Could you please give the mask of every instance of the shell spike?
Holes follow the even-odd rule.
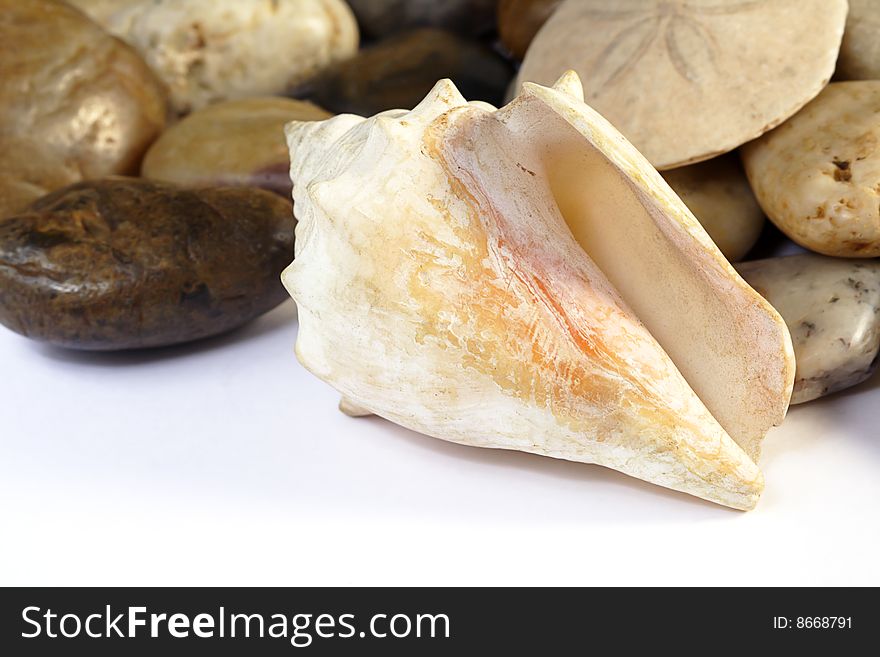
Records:
[[[451,80],[445,78],[438,81],[424,99],[409,113],[408,118],[413,119],[424,118],[429,122],[437,116],[451,109],[468,104],[466,100]]]
[[[559,91],[568,95],[579,101],[584,101],[584,90],[579,75],[573,70],[570,69],[563,73],[553,85],[553,89]]]

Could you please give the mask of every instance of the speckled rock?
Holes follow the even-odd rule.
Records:
[[[226,332],[273,308],[287,297],[278,277],[293,255],[294,224],[291,203],[267,191],[250,188],[217,188],[195,191],[181,190],[174,186],[142,180],[119,178],[80,183],[57,191],[35,202],[27,212],[0,221],[0,322],[20,334],[66,347],[91,350],[112,350],[169,345]]]
[[[355,19],[345,0],[127,0],[121,0],[122,8],[105,14],[104,27],[134,46],[169,87],[173,109],[181,114],[224,100],[266,95],[276,95],[310,77],[332,63],[352,56],[358,49],[359,35]]]
[[[148,152],[143,162],[142,175],[148,178],[171,182],[190,187],[225,185],[261,187],[290,198],[291,185],[289,170],[289,156],[283,130],[284,125],[291,120],[321,120],[331,117],[329,113],[310,103],[285,98],[262,97],[224,102],[196,111],[166,131]]]
[[[372,38],[382,38],[403,30],[418,27],[431,27],[440,28],[468,35],[478,35],[491,30],[494,25],[495,9],[498,0],[348,0],[364,33]]]
[[[499,0],[498,9],[498,27],[503,44],[513,56],[519,59],[523,58],[533,38],[561,2],[561,0]]]
[[[800,112],[779,127],[743,147],[742,156],[750,183],[760,204],[767,215],[785,234],[804,247],[823,254],[847,257],[880,257],[880,118],[880,80],[831,83]]]
[[[367,116],[389,109],[410,109],[420,102],[440,78],[451,78],[466,99],[500,104],[513,73],[507,63],[489,48],[442,31],[430,29],[420,29],[397,35],[361,51],[355,58],[342,63],[306,84],[292,91],[292,95],[312,100],[333,113],[351,113]]]
[[[727,258],[732,261],[740,260],[756,242],[765,223],[765,217],[752,192],[738,157],[734,155],[726,155],[697,164],[662,172],[664,178],[694,214]]]
[[[842,80],[863,80],[880,79],[880,3],[876,0],[849,0],[849,10],[847,15],[846,26],[837,65],[836,76]]]
[[[164,128],[167,108],[163,87],[140,57],[131,48],[110,36],[76,9],[51,0],[0,0],[0,173],[0,217],[14,213],[52,189],[88,177],[136,173],[145,150]]]
[[[880,263],[837,259],[810,254],[740,263],[737,268],[746,280],[780,312],[790,329],[797,363],[797,370],[792,403],[802,403],[853,386],[867,379],[877,367],[880,348]]]

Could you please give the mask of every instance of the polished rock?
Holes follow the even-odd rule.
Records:
[[[502,42],[509,52],[516,58],[521,60],[524,56],[534,37],[562,0],[499,0],[498,11],[498,28]]]
[[[74,165],[68,164],[55,153],[37,140],[5,134],[0,137],[0,215],[0,219],[23,209],[36,199],[52,191],[79,181],[81,177],[79,169]]]
[[[163,346],[219,334],[241,325],[279,304],[286,296],[278,276],[293,257],[294,223],[291,202],[264,190],[248,188],[216,188],[192,191],[139,179],[117,178],[80,183],[57,191],[35,202],[26,212],[0,221],[0,323],[20,334],[60,346],[90,350],[112,350]]]
[[[338,65],[293,91],[291,95],[312,100],[333,113],[351,113],[367,116],[389,109],[413,109],[441,78],[450,78],[468,100],[481,100],[496,105],[502,102],[506,88],[514,73],[498,54],[479,43],[460,38],[453,34],[433,29],[419,29],[397,35],[361,51],[356,57]]]
[[[119,10],[103,12],[97,7],[95,15],[107,29],[135,47],[169,87],[173,109],[181,115],[224,100],[278,94],[316,74],[333,63],[354,55],[359,45],[358,28],[353,14],[344,0],[120,0]]]
[[[164,127],[168,107],[162,85],[137,53],[104,31],[75,8],[49,0],[0,0],[0,118],[0,217],[15,213],[46,192],[79,179],[137,172],[144,152]]]
[[[880,79],[880,3],[875,0],[848,0],[849,8],[844,35],[841,46],[840,55],[837,63],[836,76],[838,80],[865,80]]]
[[[726,155],[714,159],[680,168],[661,172],[664,178],[693,213],[728,260],[735,261],[741,259],[756,243],[766,222],[765,217],[751,190],[737,155]]]
[[[354,12],[362,29],[367,36],[374,38],[383,38],[400,31],[418,27],[432,27],[445,29],[466,35],[477,35],[490,31],[494,25],[496,0],[347,0]]]
[[[880,256],[880,130],[880,80],[830,83],[819,95],[788,121],[742,148],[742,157],[749,181],[764,212],[788,237],[808,249],[830,256],[867,258]]]
[[[854,386],[871,376],[877,366],[880,349],[880,263],[837,259],[809,254],[741,263],[736,267],[746,280],[779,311],[791,331],[797,367],[792,403],[803,403]]]
[[[128,7],[143,1],[144,0],[66,0],[67,3],[74,6],[85,13],[91,18],[100,24],[107,24],[114,14]]]
[[[283,131],[285,123],[294,120],[321,120],[331,117],[329,113],[308,102],[276,97],[264,97],[217,103],[191,114],[165,132],[146,154],[141,173],[146,178],[171,182],[190,187],[225,185],[261,187],[290,198],[291,189],[288,150]]]

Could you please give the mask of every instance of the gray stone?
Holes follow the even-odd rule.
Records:
[[[851,387],[869,378],[877,367],[880,348],[880,263],[873,261],[849,260],[807,254],[742,263],[736,266],[742,276],[778,310],[790,329],[797,363],[797,370],[792,403],[801,403]]]

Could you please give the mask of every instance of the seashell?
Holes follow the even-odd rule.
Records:
[[[849,9],[842,43],[836,71],[836,78],[842,80],[870,80],[880,78],[880,4],[875,0],[849,0]]]
[[[298,305],[300,328],[295,350],[302,365],[343,394],[343,409],[352,414],[373,413],[411,429],[460,444],[518,450],[606,466],[652,482],[739,509],[753,508],[764,483],[755,462],[765,431],[782,420],[790,397],[794,368],[790,338],[780,316],[736,274],[690,212],[643,157],[610,124],[585,104],[578,78],[570,72],[551,89],[528,83],[519,97],[500,111],[483,102],[467,102],[449,80],[440,81],[416,109],[384,112],[370,119],[345,114],[322,122],[293,122],[286,127],[297,218],[296,258],[281,278]]]
[[[115,12],[96,5],[93,16],[110,31],[135,47],[169,87],[173,109],[182,114],[220,101],[255,96],[280,94],[335,62],[349,57],[357,51],[359,36],[355,18],[344,0],[120,0]]]
[[[759,203],[769,218],[790,238],[805,248],[827,255],[847,257],[880,257],[880,150],[880,81],[851,81],[831,84],[798,114],[781,126],[743,148],[742,157],[748,177]]]
[[[880,362],[880,264],[874,261],[838,259],[812,254],[804,254],[739,263],[736,268],[744,278],[778,310],[789,326],[793,342],[797,367],[791,404],[803,403],[857,385],[871,376]]]
[[[756,243],[765,224],[765,217],[751,189],[738,157],[731,154],[685,167],[664,171],[662,175],[666,181],[694,214],[725,256],[732,261],[740,260]]]
[[[643,0],[566,0],[542,27],[529,47],[517,80],[547,84],[571,67],[587,82],[586,101],[610,121],[659,169],[669,169],[707,159],[732,150],[786,120],[822,90],[834,71],[844,27],[847,8],[846,0]]]

